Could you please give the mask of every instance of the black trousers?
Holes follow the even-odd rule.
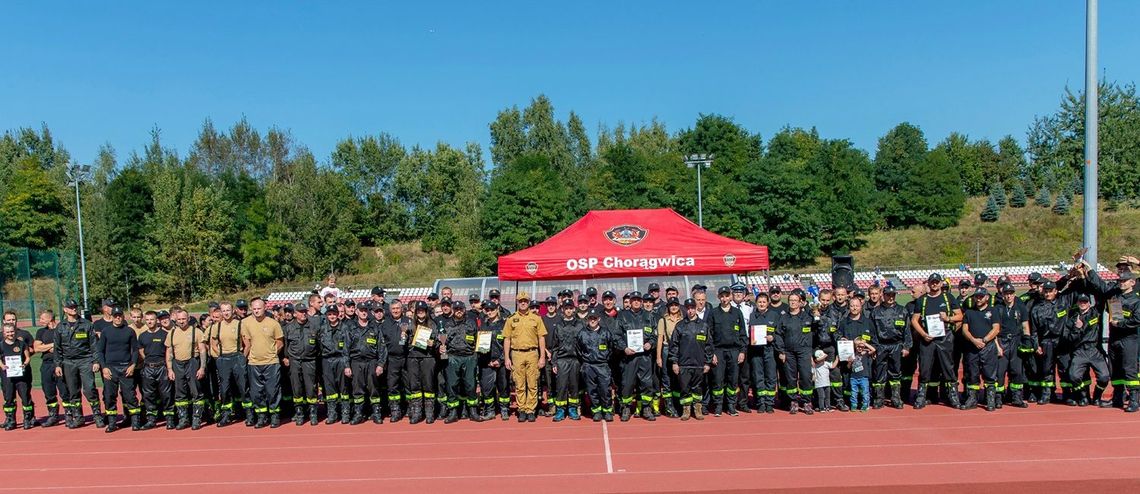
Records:
[[[1018,338],[1008,338],[1004,337],[999,339],[1004,354],[998,358],[995,386],[996,391],[1003,392],[1007,389],[1014,390],[1022,390],[1028,380],[1025,373],[1022,357],[1017,347]]]
[[[777,377],[777,360],[775,356],[775,350],[771,345],[751,346],[747,354],[751,377],[750,381],[753,388],[753,394],[762,404],[773,405],[776,394]]]
[[[508,371],[501,364],[498,368],[489,366],[490,358],[480,358],[479,365],[480,385],[481,395],[485,406],[493,403],[497,401],[501,406],[509,406],[511,398],[511,385]]]
[[[377,407],[381,401],[381,398],[378,392],[378,383],[379,377],[375,375],[375,369],[377,365],[377,360],[350,360],[350,366],[352,373],[351,383],[352,385],[352,402],[355,404],[362,404],[367,401]]]
[[[902,394],[904,401],[910,402],[910,392],[918,366],[918,341],[922,339],[916,336],[914,340],[907,356],[901,358],[901,363],[902,371],[900,377],[900,381],[903,389]]]
[[[449,355],[446,372],[448,388],[447,406],[456,408],[460,403],[464,403],[473,408],[477,403],[476,359],[475,355],[465,356]]]
[[[95,359],[85,359],[77,360],[63,359],[60,365],[63,372],[63,378],[67,393],[64,398],[67,406],[82,407],[81,394],[82,389],[82,396],[86,398],[93,408],[99,408],[99,396],[95,386],[95,377],[92,368]]]
[[[591,413],[612,413],[613,407],[611,391],[612,381],[609,364],[602,364],[584,363],[582,366],[582,375],[586,390],[591,402]]]
[[[57,378],[54,373],[56,365],[54,360],[41,361],[40,372],[40,383],[42,391],[44,395],[46,407],[49,411],[54,411],[58,409],[59,402],[66,394],[66,388],[62,378]]]
[[[678,376],[671,371],[671,366],[668,362],[668,346],[666,345],[661,348],[663,363],[661,366],[654,365],[655,375],[655,384],[659,390],[659,394],[662,398],[669,399],[677,399],[681,397]]]
[[[351,398],[349,386],[349,381],[344,374],[344,370],[348,365],[348,361],[347,357],[326,358],[322,363],[322,380],[325,403],[329,406],[333,406],[338,401],[348,402]]]
[[[436,387],[436,360],[432,358],[411,357],[406,360],[407,382],[408,393],[407,398],[411,400],[422,398],[432,400],[436,397],[435,391]]]
[[[1052,393],[1056,388],[1058,361],[1056,350],[1058,342],[1055,338],[1043,338],[1038,342],[1042,350],[1040,355],[1035,354],[1036,365],[1035,384],[1046,390],[1047,393]],[[1067,381],[1067,374],[1063,373],[1060,375],[1062,381]]]
[[[877,349],[873,370],[873,378],[872,382],[874,387],[882,387],[889,384],[896,385],[901,383],[902,369],[902,342],[896,342],[894,343],[880,343]]]
[[[657,393],[653,390],[652,373],[652,361],[650,356],[645,352],[625,357],[622,362],[621,401],[623,405],[632,405],[639,392],[641,401],[647,404],[652,403]]]
[[[248,365],[248,372],[250,384],[250,393],[254,411],[258,413],[278,413],[280,409],[281,396],[280,379],[280,364],[275,363],[264,365]]]
[[[580,375],[580,364],[578,360],[574,358],[560,358],[555,361],[553,366],[547,367],[557,367],[557,372],[555,375],[555,394],[554,401],[555,405],[561,407],[578,405],[580,393],[579,389]]]
[[[196,373],[200,367],[200,363],[198,359],[191,359],[186,361],[179,361],[175,360],[172,364],[175,379],[172,385],[174,392],[174,403],[175,407],[184,407],[192,404],[198,406],[204,405],[204,400],[201,391],[200,382],[196,377]]]
[[[116,395],[120,395],[125,415],[136,415],[141,413],[136,392],[136,381],[134,376],[125,376],[126,364],[110,364],[105,368],[111,371],[111,379],[104,379],[103,397],[106,415],[113,415],[117,414]]]
[[[248,412],[251,408],[251,395],[249,387],[251,381],[246,358],[242,353],[231,353],[222,355],[214,359],[218,386],[217,390],[220,407],[224,410],[232,409],[239,399],[244,410]]]
[[[541,397],[545,391],[547,405],[554,404],[555,399],[557,378],[553,372],[553,365],[551,365],[552,357],[540,371],[539,376],[539,396]]]
[[[964,378],[967,390],[976,390],[981,389],[980,381],[987,386],[995,386],[997,378],[998,359],[996,346],[994,342],[989,342],[981,349],[972,346],[973,350],[965,353],[965,371]]]
[[[394,403],[398,404],[403,398],[407,388],[406,367],[406,357],[389,355],[385,372],[385,380],[389,405]]]
[[[288,368],[290,385],[293,391],[293,401],[294,405],[308,405],[315,406],[317,402],[317,362],[314,360],[298,360],[290,359]]]
[[[149,415],[156,416],[162,413],[169,415],[173,415],[173,404],[172,387],[165,364],[145,364],[137,371],[141,377],[141,394],[145,412]]]
[[[957,377],[952,366],[952,354],[955,335],[951,334],[933,339],[930,343],[921,340],[918,344],[919,354],[919,386],[938,386],[941,380],[946,383],[953,383],[956,387]]]
[[[1140,388],[1140,381],[1138,381],[1138,357],[1140,357],[1140,336],[1134,333],[1109,343],[1109,353],[1111,368],[1111,384],[1115,387],[1120,387],[1129,389]]]
[[[680,387],[680,402],[682,406],[685,406],[699,402],[703,395],[704,375],[703,367],[681,367],[678,379]],[[735,361],[731,365],[736,366]]]
[[[717,364],[711,368],[711,400],[710,405],[721,407],[724,399],[735,400],[737,395],[739,379],[739,365],[737,361],[739,351],[735,348],[713,348],[717,359]]]
[[[22,411],[31,413],[34,409],[30,391],[32,386],[32,378],[29,372],[25,372],[25,376],[14,378],[7,377],[6,373],[0,373],[3,376],[1,382],[4,400],[3,409],[7,416],[14,419],[16,410],[16,397],[18,396],[22,405]]]
[[[1089,386],[1088,373],[1091,369],[1095,374],[1096,384],[1097,389],[1106,389],[1110,381],[1110,374],[1106,356],[1099,346],[1094,344],[1084,344],[1072,352],[1068,373],[1070,381],[1078,391],[1083,391]]]
[[[790,398],[798,397],[801,403],[810,403],[814,392],[814,388],[812,372],[812,350],[809,346],[804,348],[788,349],[785,354],[785,368],[787,372],[788,385],[787,390]]]

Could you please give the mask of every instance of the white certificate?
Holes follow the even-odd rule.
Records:
[[[854,341],[850,340],[839,340],[837,343],[838,360],[846,362],[854,357]]]
[[[481,331],[477,335],[476,353],[489,353],[491,348],[492,336],[492,331]]]
[[[24,368],[21,356],[15,355],[13,356],[8,356],[4,357],[4,363],[7,368],[6,373],[7,377],[14,378],[24,376]]]
[[[932,337],[941,337],[946,335],[945,325],[941,318],[940,314],[926,315],[926,332]]]
[[[416,329],[413,340],[413,346],[422,350],[427,349],[431,340],[432,330],[425,326],[418,326]]]
[[[767,335],[768,327],[765,325],[751,325],[750,344],[753,346],[767,345]]]
[[[627,348],[635,351],[636,352],[640,352],[644,351],[644,333],[643,329],[634,329],[626,332],[627,342]]]

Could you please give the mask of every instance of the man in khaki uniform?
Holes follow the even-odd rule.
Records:
[[[219,304],[220,319],[208,326],[210,356],[213,360],[218,384],[218,401],[220,413],[217,422],[218,428],[231,424],[236,402],[241,399],[242,409],[246,416],[246,426],[254,426],[254,414],[248,388],[247,361],[243,347],[244,335],[243,321],[237,318],[233,307],[227,301]]]
[[[265,302],[260,298],[253,298],[251,302],[252,315],[242,320],[243,331],[242,335],[248,366],[250,389],[254,410],[257,415],[256,428],[262,428],[269,424],[273,429],[280,426],[279,408],[281,399],[279,354],[284,345],[282,328],[278,322],[265,314]]]
[[[206,337],[204,331],[189,325],[189,313],[178,307],[172,314],[176,326],[170,332],[166,341],[166,360],[169,378],[173,384],[175,399],[175,408],[178,418],[177,429],[182,430],[189,426],[195,430],[200,429],[205,405],[201,392],[199,380],[205,376]],[[192,413],[188,410],[192,406]]]
[[[538,381],[539,371],[545,364],[545,337],[547,330],[540,316],[530,310],[530,296],[525,292],[520,292],[517,298],[518,312],[508,318],[503,329],[505,364],[506,368],[512,372],[518,409],[518,422],[533,422],[537,419],[535,412],[538,400]]]

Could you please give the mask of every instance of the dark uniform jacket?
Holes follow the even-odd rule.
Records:
[[[409,342],[412,337],[412,320],[404,316],[398,319],[387,317],[380,323],[379,330],[383,337],[383,342],[386,347],[385,353],[390,357],[396,357],[401,358],[406,357],[408,350]]]
[[[326,319],[321,325],[320,334],[318,339],[320,343],[322,357],[327,360],[332,359],[346,358],[348,356],[350,331],[349,324],[355,324],[351,322],[339,321],[336,326],[331,325]]]
[[[712,365],[713,355],[712,339],[708,325],[698,319],[684,319],[678,323],[670,338],[668,360],[670,364],[674,364],[686,368],[700,368],[706,365]]]
[[[789,310],[781,319],[777,326],[775,342],[777,351],[781,353],[792,351],[809,352],[812,348],[816,324],[813,316],[806,310],[801,310],[798,314],[792,314]]]
[[[380,365],[385,365],[387,358],[387,347],[377,324],[371,322],[361,327],[358,321],[353,321],[350,327],[348,342],[348,355],[352,361],[378,361]]]
[[[309,324],[309,319],[304,325],[295,319],[287,323],[282,327],[285,343],[285,356],[291,360],[304,361],[314,361],[320,356],[319,333],[319,326]]]
[[[443,328],[443,336],[446,342],[446,350],[448,355],[460,357],[470,356],[474,355],[476,346],[476,334],[478,329],[475,323],[465,317],[460,320],[456,320],[453,316],[449,321],[445,322]]]
[[[624,337],[620,341],[613,338],[613,333],[599,327],[597,331],[587,328],[580,332],[577,337],[577,346],[580,357],[583,364],[607,364],[609,360],[614,348],[622,348],[625,344]]]
[[[586,322],[573,316],[570,320],[559,318],[550,329],[548,333],[553,335],[553,346],[548,348],[551,352],[554,359],[578,359],[577,337],[579,332],[586,330]]]
[[[890,305],[883,305],[873,311],[871,315],[875,331],[875,338],[879,343],[893,345],[902,343],[905,349],[912,345],[912,330],[909,323],[910,314],[906,308],[895,303]]]
[[[617,325],[617,332],[615,336],[620,336],[622,341],[626,341],[626,333],[636,330],[643,330],[643,341],[651,346],[646,350],[640,349],[633,349],[639,353],[628,357],[629,358],[644,355],[654,351],[657,342],[656,333],[656,327],[652,314],[644,310],[633,311],[631,310],[623,310],[618,313],[616,321]]]
[[[718,306],[711,308],[707,316],[707,322],[711,335],[712,343],[715,348],[733,350],[739,352],[744,352],[748,343],[748,338],[742,312],[737,308],[730,306],[727,312]]]
[[[434,358],[438,346],[440,335],[440,329],[437,322],[429,318],[427,320],[421,321],[412,320],[411,330],[408,336],[407,347],[408,345],[407,358]],[[431,336],[427,348],[423,349],[414,346],[414,338],[418,327],[427,327],[431,332]]]
[[[1071,344],[1074,349],[1085,348],[1099,348],[1103,338],[1100,323],[1100,313],[1093,307],[1087,312],[1083,314],[1077,309],[1069,310],[1064,322],[1064,328],[1062,334],[1062,338]],[[1075,322],[1079,319],[1085,324],[1078,329]]]
[[[96,338],[89,323],[81,319],[75,322],[63,321],[58,325],[54,341],[54,351],[59,359],[55,362],[58,366],[61,360],[94,360],[96,351]]]
[[[479,361],[480,365],[486,367],[492,362],[496,361],[503,365],[504,349],[503,345],[504,339],[503,331],[506,320],[501,317],[496,321],[486,320],[480,329],[482,331],[490,331],[492,336],[491,341],[490,351],[480,355]]]

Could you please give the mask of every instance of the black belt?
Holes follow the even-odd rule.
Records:
[[[150,368],[164,368],[166,367],[165,363],[164,363],[145,362],[147,363],[144,363],[145,367]]]
[[[222,354],[217,358],[229,358],[241,356],[245,356],[240,352],[232,352],[228,353],[224,353]]]
[[[524,349],[518,348],[512,348],[511,352],[529,352],[536,351],[538,347],[533,347]]]

